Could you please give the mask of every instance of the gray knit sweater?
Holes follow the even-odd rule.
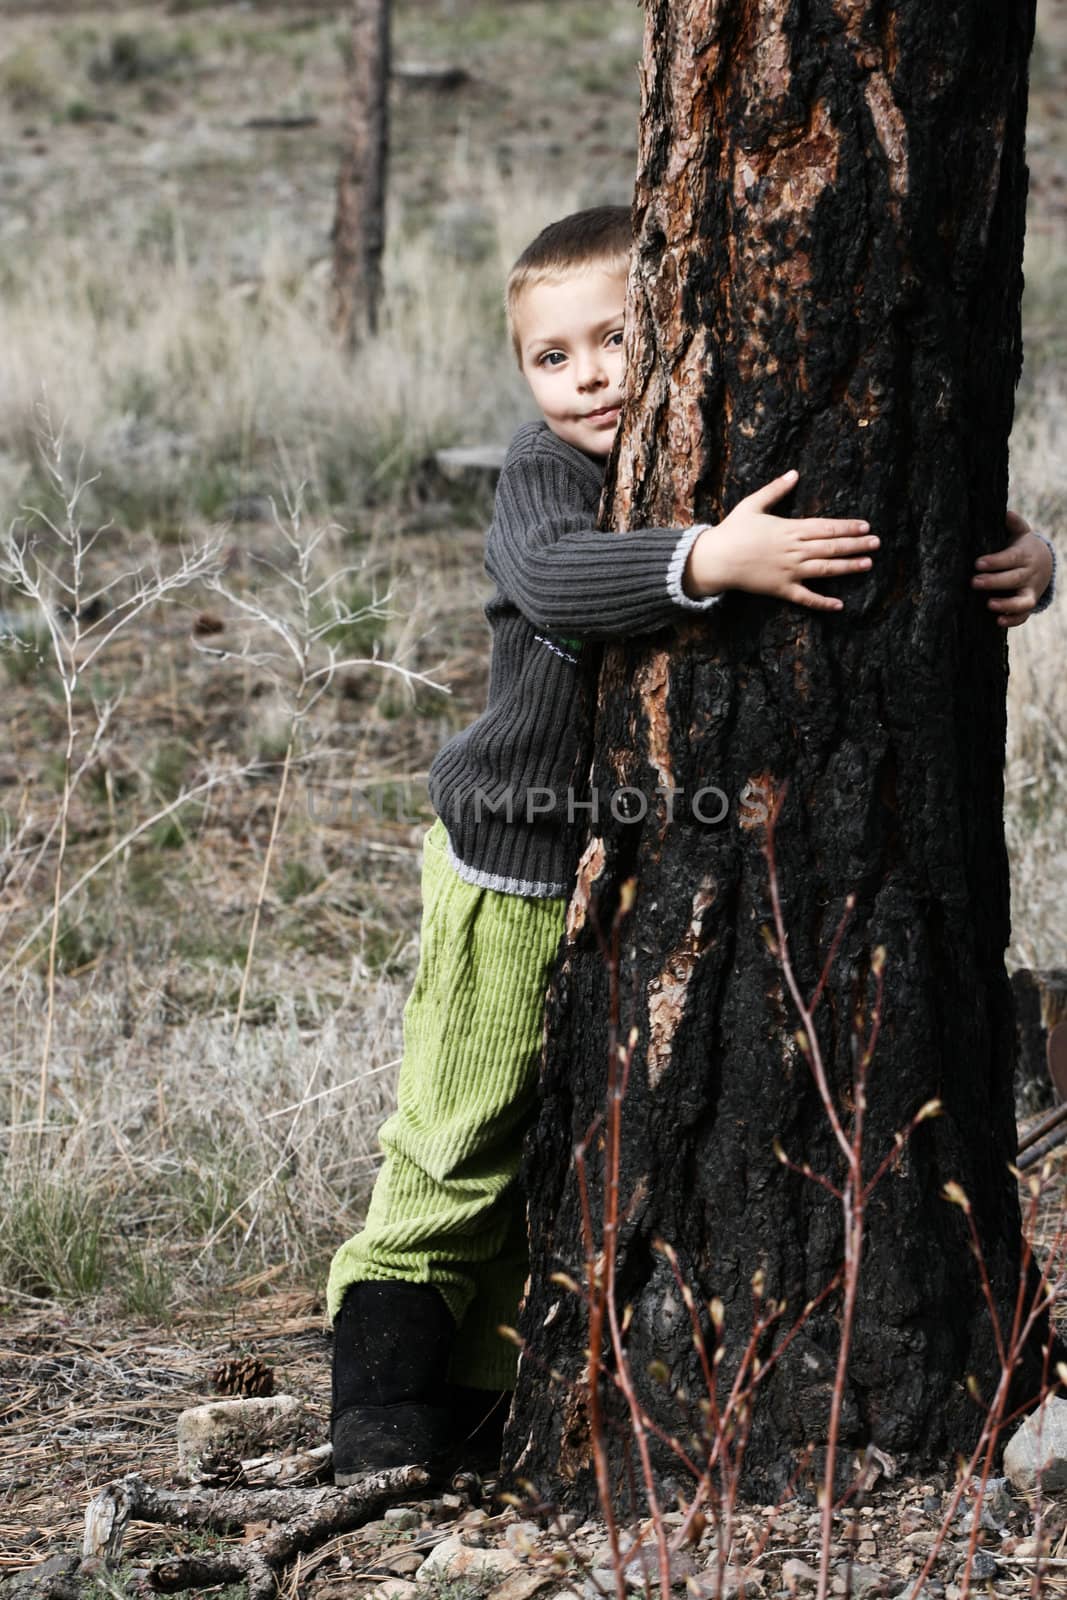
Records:
[[[485,610],[492,636],[488,698],[485,713],[438,752],[428,773],[431,802],[448,830],[451,864],[462,878],[479,886],[528,897],[569,895],[590,816],[587,804],[591,730],[600,653],[593,642],[670,628],[683,611],[707,611],[720,597],[694,600],[683,594],[682,577],[689,551],[703,526],[604,533],[596,528],[604,465],[558,438],[543,421],[520,426],[504,459],[486,549],[485,569],[497,587]]]
[[[428,773],[431,802],[448,830],[450,862],[461,877],[476,885],[527,897],[569,895],[590,818],[588,777],[599,652],[593,642],[671,627],[682,610],[707,610],[721,597],[694,600],[683,594],[682,577],[689,550],[703,526],[615,533],[596,530],[604,465],[559,439],[543,421],[520,426],[503,463],[486,550],[486,571],[497,587],[485,610],[492,637],[488,702],[485,713],[438,752]],[[1050,605],[1055,589],[1055,553],[1054,576],[1036,610]]]

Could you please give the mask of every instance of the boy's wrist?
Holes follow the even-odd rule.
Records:
[[[1057,559],[1054,545],[1046,536],[1033,530],[1037,538],[1046,546],[1049,554],[1049,572],[1047,581],[1043,589],[1039,592],[1034,611],[1039,612],[1048,608],[1051,604],[1055,593]]]
[[[711,536],[716,532],[711,525],[699,525],[697,535],[690,548],[683,575],[683,587],[687,595],[693,600],[704,600],[719,597],[728,586],[720,557],[725,555],[725,549]]]
[[[694,551],[698,543],[706,543],[703,536],[712,531],[708,524],[695,524],[682,532],[672,558],[667,577],[668,590],[673,600],[685,609],[704,610],[714,604],[721,596],[715,585],[705,585],[700,574],[694,572]]]

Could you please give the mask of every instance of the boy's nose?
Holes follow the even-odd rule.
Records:
[[[578,374],[578,386],[581,390],[601,388],[607,380],[607,374],[603,363],[595,357],[586,359],[580,366]]]

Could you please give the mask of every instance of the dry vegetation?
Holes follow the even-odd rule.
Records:
[[[0,592],[11,739],[4,757],[4,1005],[9,1022],[0,1276],[10,1297],[116,1296],[124,1308],[154,1315],[264,1265],[316,1284],[331,1246],[355,1223],[373,1172],[373,1131],[391,1091],[403,1000],[417,950],[419,841],[429,820],[424,769],[440,738],[472,715],[484,690],[485,642],[479,587],[485,484],[449,484],[431,465],[435,447],[505,439],[526,405],[502,337],[502,267],[557,207],[626,194],[625,146],[633,143],[639,18],[619,2],[608,7],[527,4],[506,16],[487,6],[399,6],[398,62],[463,62],[471,78],[452,92],[398,80],[386,303],[380,335],[351,363],[330,342],[324,308],[345,27],[337,6],[76,8],[61,20],[7,7],[0,77],[10,199],[0,233],[0,499],[25,561],[80,589],[79,606],[46,575],[38,604],[9,581]],[[585,104],[539,103],[512,59],[520,37],[556,55]],[[122,609],[129,574],[177,573],[200,553],[217,576],[181,584],[135,618]],[[314,707],[300,704],[300,641],[324,664],[348,660]],[[312,564],[302,588],[286,507],[299,493]],[[63,830],[61,902],[51,981],[49,911]],[[249,128],[251,118],[315,114],[316,124],[289,131]],[[248,954],[265,858],[273,846],[251,960]],[[57,614],[66,667],[59,671],[47,614]],[[32,1132],[44,1079],[48,1130]],[[45,1068],[42,1020],[55,1013]]]
[[[498,290],[503,267],[541,223],[573,205],[627,198],[634,156],[640,18],[631,0],[397,0],[398,61],[464,65],[470,77],[450,91],[397,78],[386,301],[380,334],[352,364],[330,344],[324,307],[344,32],[342,7],[322,3],[23,6],[0,0],[0,528],[78,593],[75,603],[45,574],[39,603],[8,575],[0,590],[7,739],[0,755],[0,970],[5,1048],[0,1065],[0,1290],[11,1330],[75,1319],[113,1326],[219,1314],[262,1289],[317,1293],[330,1249],[356,1224],[374,1171],[374,1130],[392,1092],[403,1004],[417,952],[419,842],[429,819],[424,770],[441,737],[476,712],[486,684],[481,541],[488,496],[482,482],[447,482],[431,464],[438,446],[504,440],[527,406],[505,348]],[[1061,543],[1067,499],[1064,168],[1067,138],[1054,101],[1065,32],[1062,5],[1044,8],[1035,75],[1034,202],[1027,262],[1028,362],[1013,445],[1013,501]],[[1012,635],[1008,829],[1015,866],[1015,963],[1062,965],[1067,941],[1061,796],[1067,760],[1064,605]],[[292,131],[248,126],[263,115],[318,119]],[[134,606],[160,580],[171,585],[157,603]]]

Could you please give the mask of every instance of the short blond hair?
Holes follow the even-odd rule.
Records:
[[[524,292],[533,285],[547,281],[557,281],[571,272],[596,267],[625,274],[628,270],[632,241],[631,209],[621,206],[603,206],[576,212],[544,228],[519,256],[509,274],[505,290],[505,301],[508,329],[514,351],[521,367],[521,357],[516,322],[517,306]]]

